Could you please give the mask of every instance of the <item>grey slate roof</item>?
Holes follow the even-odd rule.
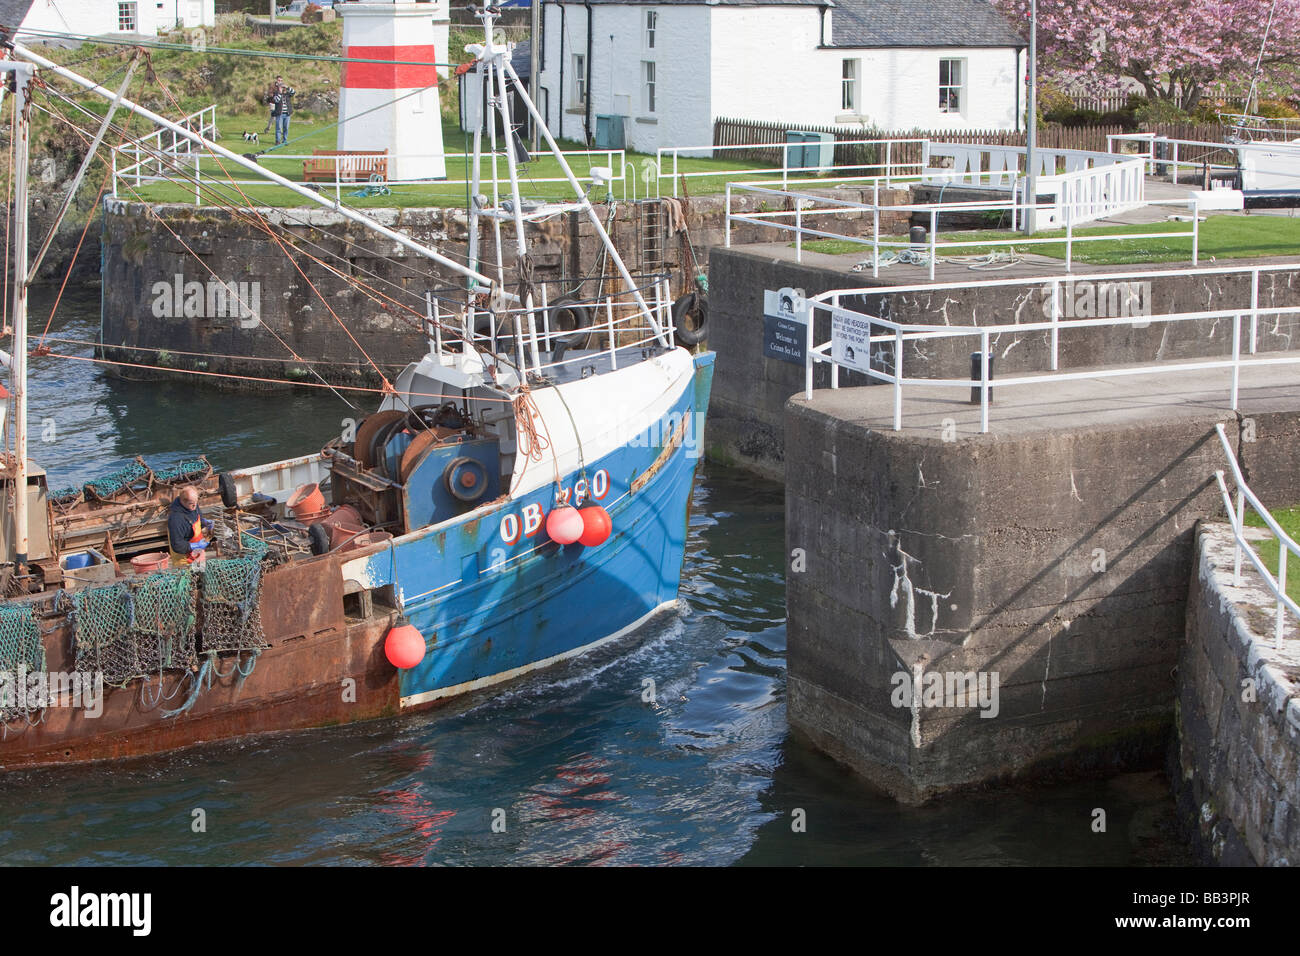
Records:
[[[835,47],[1022,47],[1027,45],[1010,22],[994,9],[989,0],[588,0],[593,6],[612,5],[714,5],[758,7],[767,6],[827,6],[832,8],[832,40]],[[584,0],[558,0],[558,2],[580,4]]]
[[[1026,45],[1009,22],[986,0],[835,0],[832,16],[832,40],[835,47],[930,47],[939,46],[962,47],[1021,47]]]

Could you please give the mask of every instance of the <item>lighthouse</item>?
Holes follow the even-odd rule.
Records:
[[[339,150],[388,151],[390,179],[437,179],[446,177],[436,61],[447,60],[446,46],[449,28],[448,0],[425,2],[343,2],[334,7],[343,19],[344,56],[350,59],[390,62],[344,62],[340,94],[337,142]]]

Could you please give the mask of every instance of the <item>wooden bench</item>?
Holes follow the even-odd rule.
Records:
[[[303,182],[323,181],[360,182],[373,181],[376,177],[386,181],[388,173],[388,157],[386,152],[376,152],[360,150],[336,150],[314,149],[312,158],[303,161]]]

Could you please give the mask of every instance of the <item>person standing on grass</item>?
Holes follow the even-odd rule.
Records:
[[[291,87],[286,86],[281,76],[277,75],[268,93],[266,101],[271,106],[271,113],[275,129],[275,146],[283,145],[288,139],[289,120],[292,110],[292,97],[296,95],[296,91]]]

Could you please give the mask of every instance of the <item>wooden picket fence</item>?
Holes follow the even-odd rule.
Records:
[[[833,134],[838,143],[867,139],[914,139],[938,142],[1016,146],[1024,146],[1026,137],[1023,131],[995,130],[909,130],[885,131],[855,127],[839,127],[721,118],[715,121],[713,141],[715,146],[758,144],[754,149],[728,150],[721,155],[731,159],[781,164],[787,131]],[[1038,132],[1038,147],[1050,149],[1070,149],[1100,152],[1107,149],[1107,135],[1125,133],[1123,126],[1076,127],[1047,126]],[[1222,142],[1222,128],[1217,124],[1166,123],[1154,125],[1149,131],[1172,138],[1213,142]],[[836,146],[835,165],[844,167],[873,165],[883,161],[882,151],[875,145]],[[920,163],[922,158],[920,143],[894,146],[889,157],[893,163]],[[1196,156],[1189,154],[1186,159],[1195,160]]]

